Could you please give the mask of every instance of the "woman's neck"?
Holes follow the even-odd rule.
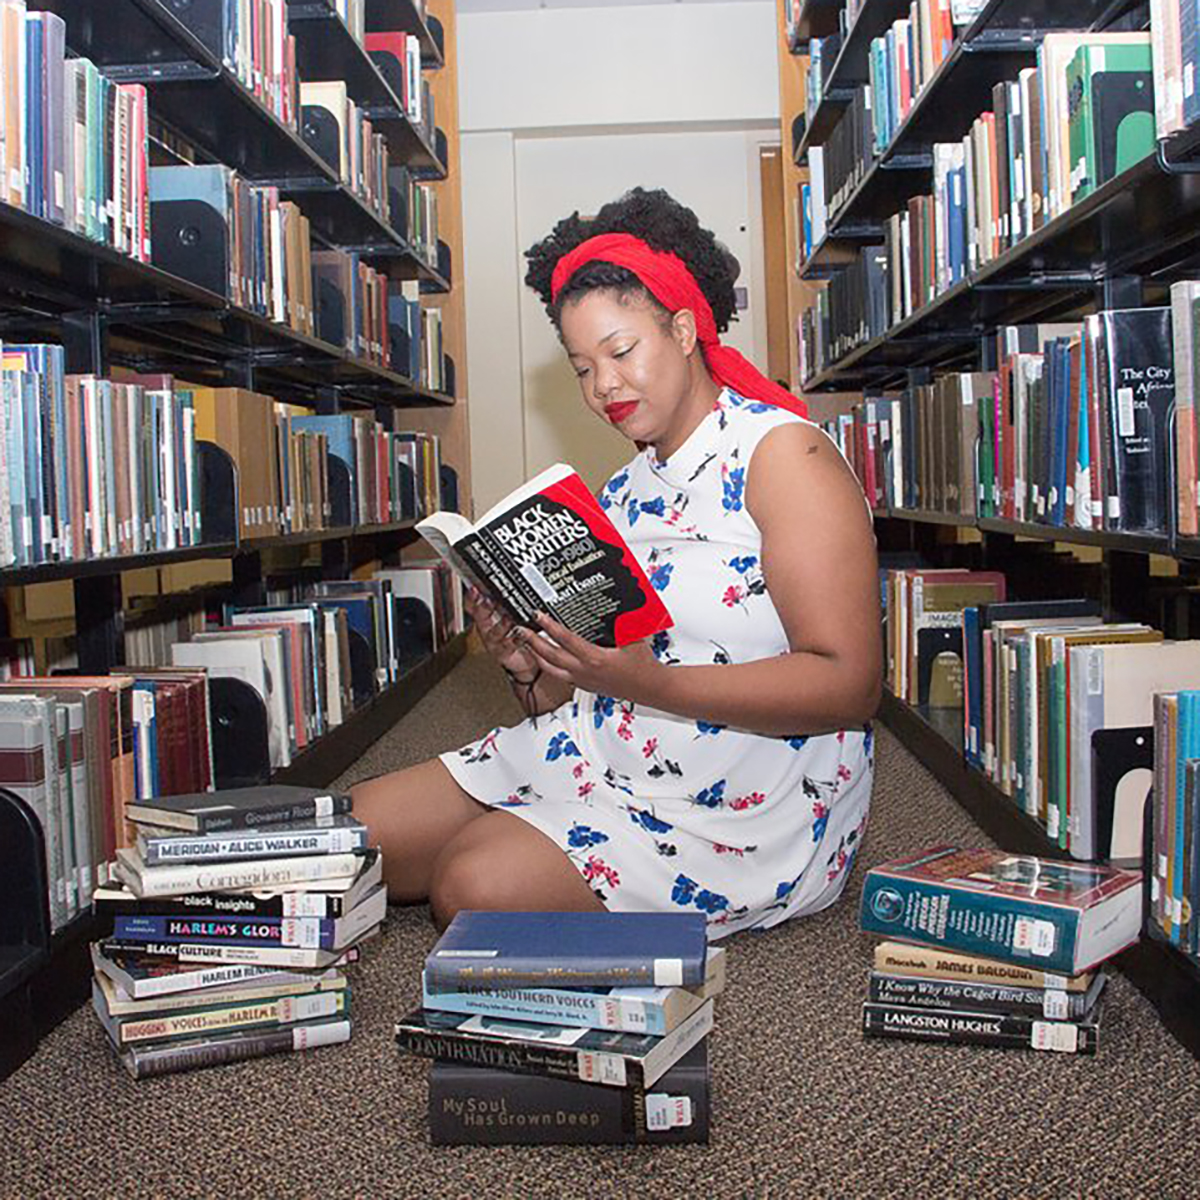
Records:
[[[656,458],[660,462],[665,462],[680,449],[694,431],[713,410],[722,389],[711,377],[702,362],[693,362],[688,391],[680,403],[670,427],[658,441],[652,443]]]

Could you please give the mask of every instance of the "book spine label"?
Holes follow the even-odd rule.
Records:
[[[1023,902],[1008,897],[985,895],[892,875],[870,873],[865,881],[861,912],[863,931],[940,946],[969,954],[996,958],[1064,974],[1076,974],[1074,956],[1080,917],[1075,910]]]
[[[298,856],[282,863],[270,860],[247,860],[241,863],[218,862],[207,865],[174,865],[152,872],[143,872],[136,878],[119,869],[117,873],[128,881],[143,899],[209,891],[226,891],[250,888],[265,888],[288,883],[311,882],[355,874],[361,860],[353,854]]]
[[[963,1011],[943,1012],[869,1003],[863,1005],[863,1031],[866,1036],[989,1046],[1001,1048],[1023,1048],[1064,1053],[1095,1054],[1098,1046],[1098,1026],[1089,1024]]]
[[[214,962],[241,963],[264,967],[314,968],[331,965],[335,952],[270,945],[211,944],[158,941],[142,942],[115,939],[108,944],[115,953],[142,953],[183,963]]]

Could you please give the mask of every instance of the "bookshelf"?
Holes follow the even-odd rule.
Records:
[[[420,280],[422,304],[440,307],[445,321],[446,391],[436,391],[375,361],[231,303],[225,295],[0,201],[0,338],[63,345],[67,372],[106,375],[114,368],[169,373],[194,384],[243,387],[326,414],[364,409],[386,428],[436,432],[464,511],[471,510],[469,446],[465,393],[465,318],[460,273],[453,270],[461,248],[453,3],[431,0],[423,14],[413,0],[367,0],[367,31],[401,31],[419,38],[423,71],[431,71],[438,126],[427,134],[411,122],[386,76],[325,0],[288,0],[286,29],[296,40],[297,75],[304,80],[345,80],[348,94],[385,138],[392,165],[403,165],[439,190],[440,244],[436,267],[364,203],[310,144],[302,121],[294,131],[277,118],[223,61],[218,35],[224,0],[29,0],[30,11],[53,11],[66,22],[68,51],[91,59],[111,80],[145,85],[153,129],[151,162],[218,162],[294,201],[311,224],[313,243],[357,253],[391,280]],[[219,559],[230,565],[223,595],[239,603],[260,602],[274,570],[341,579],[379,563],[398,564],[417,550],[412,520],[238,539],[229,456],[201,443],[201,500],[208,542],[175,550],[0,568],[0,588],[7,599],[34,585],[70,582],[80,673],[103,674],[124,664],[125,573]],[[32,1052],[39,1039],[87,997],[92,921],[85,912],[51,936],[45,905],[45,866],[38,822],[16,797],[0,792],[0,871],[21,898],[0,920],[0,1023],[7,1031],[0,1057],[0,1079]],[[460,634],[436,651],[410,654],[395,684],[383,689],[274,775],[279,781],[323,787],[344,771],[444,676],[467,650]]]
[[[1171,282],[1194,277],[1200,261],[1200,196],[1194,179],[1200,157],[1200,127],[1195,125],[1158,142],[1155,153],[1136,162],[884,331],[811,370],[800,383],[816,411],[829,401],[927,383],[936,372],[995,369],[994,332],[997,326],[1072,319],[1107,309],[1166,304]],[[860,247],[885,241],[884,222],[933,184],[932,145],[962,139],[979,113],[992,108],[992,87],[1034,64],[1042,35],[1059,30],[1137,31],[1148,28],[1148,6],[1090,0],[1067,4],[1030,0],[986,0],[977,16],[962,29],[879,153],[864,166],[837,209],[829,211],[825,237],[795,272],[808,297],[855,260]],[[1200,539],[1178,536],[1173,519],[1163,535],[1143,535],[884,506],[874,511],[880,551],[914,552],[932,566],[1004,571],[1013,596],[1036,599],[1085,594],[1099,599],[1104,618],[1143,621],[1178,639],[1197,636],[1189,598],[1200,578]],[[964,756],[961,711],[919,708],[885,692],[879,716],[988,834],[1007,850],[1053,857],[1064,854],[1039,824]],[[1146,872],[1144,937],[1115,963],[1145,994],[1179,1042],[1200,1058],[1200,969],[1149,920],[1149,876]],[[867,0],[823,79],[824,95],[793,144],[798,172],[812,147],[825,144],[853,93],[869,81],[864,48],[908,8]],[[781,35],[782,52],[804,56],[807,38],[838,32],[837,12],[816,21],[805,3],[794,44]],[[784,129],[805,105],[785,89]]]

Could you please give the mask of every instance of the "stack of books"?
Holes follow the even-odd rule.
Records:
[[[138,824],[136,846],[119,850],[114,880],[94,893],[95,914],[108,936],[92,945],[94,1009],[126,1068],[135,1079],[349,1040],[349,987],[341,967],[357,959],[359,944],[378,929],[387,911],[380,852],[367,849],[367,829],[350,814],[350,796],[295,787],[268,786],[157,799],[128,806],[127,815]]]
[[[1141,872],[1010,854],[999,850],[939,847],[871,869],[865,879],[861,914],[863,930],[890,939],[877,947],[862,1019],[865,1036],[1095,1055],[1099,1042],[1101,997],[1106,979],[1100,965],[1139,939],[1142,908]]]
[[[714,999],[725,987],[725,950],[707,947],[704,915],[660,913],[511,913],[461,911],[425,960],[422,1007],[395,1024],[396,1041],[403,1053],[433,1059],[429,1080],[429,1131],[433,1144],[649,1144],[706,1143],[708,1138],[710,1103],[707,1037],[713,1026]]]

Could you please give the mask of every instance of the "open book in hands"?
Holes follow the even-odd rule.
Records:
[[[672,626],[673,620],[626,543],[577,473],[567,465],[556,464],[515,490],[473,523],[457,513],[438,512],[418,523],[416,528],[431,546],[465,578],[519,624],[536,628],[535,616],[544,611],[582,638],[600,646],[624,646]]]

